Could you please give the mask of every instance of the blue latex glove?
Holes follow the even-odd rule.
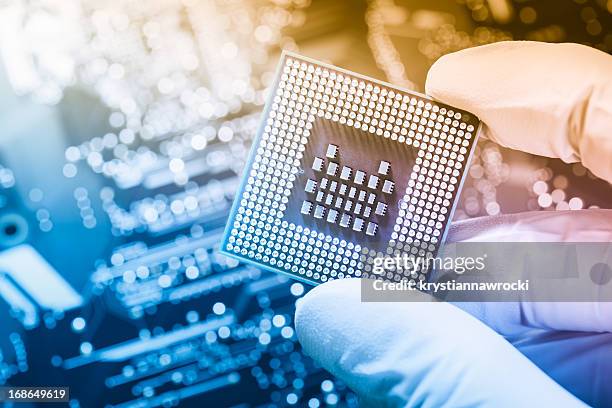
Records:
[[[360,397],[365,405],[381,406],[458,407],[488,406],[495,407],[549,407],[612,406],[612,310],[612,303],[431,303],[427,294],[415,294],[422,302],[392,303],[361,303],[360,282],[355,278],[325,283],[310,292],[297,304],[296,329],[304,350],[329,371],[346,382]],[[568,161],[580,161],[595,174],[612,182],[612,56],[578,45],[519,42],[497,44],[465,50],[442,58],[429,70],[427,92],[440,100],[476,113],[486,124],[485,135],[503,145]],[[527,213],[470,220],[452,225],[449,241],[612,241],[612,210],[585,210],[581,211]]]

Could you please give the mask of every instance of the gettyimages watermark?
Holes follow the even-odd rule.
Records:
[[[529,280],[518,280],[511,282],[462,282],[454,280],[439,282],[430,282],[423,279],[418,279],[420,273],[424,271],[439,270],[452,271],[459,275],[469,272],[481,272],[486,270],[487,253],[477,257],[467,256],[422,257],[404,254],[395,256],[375,257],[372,268],[372,272],[384,279],[376,279],[372,283],[374,290],[381,291],[417,291],[431,293],[454,291],[529,291]],[[388,281],[383,278],[388,275],[393,276],[399,274],[411,277],[395,281]]]
[[[388,272],[408,272],[412,274],[417,274],[423,271],[432,269],[445,270],[452,270],[459,274],[462,274],[469,271],[485,271],[487,254],[478,257],[464,256],[422,257],[405,254],[402,255],[379,257],[374,258],[374,262],[372,270],[376,275],[382,275]]]
[[[362,301],[423,301],[422,293],[429,294],[432,299],[456,302],[534,301],[557,302],[612,302],[612,243],[485,243],[464,242],[445,245],[436,257],[404,254],[374,257],[370,264],[365,266],[368,279],[362,279]]]
[[[393,282],[382,280],[374,280],[372,284],[374,289],[378,291],[398,290],[411,291],[418,291],[436,294],[434,293],[453,291],[484,291],[488,292],[493,291],[529,291],[529,280],[519,280],[512,282],[459,282],[454,280],[443,282],[433,282],[417,281],[404,279],[397,282]]]

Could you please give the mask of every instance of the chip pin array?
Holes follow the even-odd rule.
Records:
[[[351,276],[370,277],[374,257],[386,254],[416,254],[426,256],[435,254],[443,238],[474,141],[479,122],[474,115],[444,105],[424,97],[286,53],[263,120],[263,126],[255,142],[250,162],[247,166],[244,187],[239,191],[222,246],[224,252],[256,263],[276,271],[284,272],[313,283]],[[399,172],[396,161],[385,158],[368,166],[369,172],[359,163],[345,163],[344,149],[351,148],[339,143],[327,143],[313,158],[307,148],[316,121],[328,122],[377,137],[378,143],[406,146],[413,150],[415,158],[408,171]],[[302,221],[288,213],[290,200],[299,191],[305,198],[298,202],[294,211]],[[410,173],[407,181],[396,187],[397,176]],[[305,178],[299,176],[301,168],[307,168],[312,175]],[[388,279],[399,280],[402,276],[390,275]],[[424,273],[410,279],[426,279]],[[360,160],[367,161],[369,155],[363,154]]]

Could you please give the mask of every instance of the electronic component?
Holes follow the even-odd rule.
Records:
[[[332,181],[330,184],[329,191],[333,193],[334,192],[336,192],[336,190],[338,183],[336,181]]]
[[[338,215],[338,213],[336,210],[332,209],[331,209],[328,214],[327,218],[327,222],[331,223],[335,223]]]
[[[313,205],[311,202],[305,201],[304,201],[302,205],[301,210],[300,212],[305,215],[311,214],[310,213]]]
[[[385,180],[385,181],[383,184],[383,186],[382,191],[385,193],[390,194],[392,193],[394,188],[394,184],[393,182],[389,180]]]
[[[312,283],[348,276],[369,276],[375,252],[433,256],[442,241],[475,139],[479,121],[474,115],[434,101],[424,96],[393,88],[386,84],[291,54],[284,54],[263,121],[266,125],[257,136],[246,171],[244,189],[238,193],[222,244],[222,251],[274,271],[283,272]],[[317,204],[312,215],[301,212],[305,201],[310,202],[304,187],[310,180],[318,181],[320,189],[316,197]],[[338,193],[332,187],[326,196],[320,194],[331,183],[340,184]],[[343,207],[339,196],[345,197],[343,210],[336,225],[337,214],[329,213]],[[309,258],[288,255],[295,252],[310,254]],[[311,251],[320,246],[326,251]],[[297,126],[295,117],[304,122]],[[325,177],[320,176],[321,169],[325,169]]]
[[[355,174],[355,176],[354,180],[355,184],[362,185],[365,179],[366,175],[363,171],[359,170],[357,170]]]
[[[338,164],[333,162],[330,162],[327,169],[327,174],[330,176],[335,176],[338,169]]]
[[[376,189],[378,186],[379,179],[377,176],[373,175],[371,175],[368,181],[368,188],[372,189]]]
[[[351,216],[347,214],[343,214],[339,225],[345,228],[349,227],[351,219]]]
[[[349,180],[351,176],[352,169],[350,167],[344,166],[342,169],[342,171],[340,177],[343,180]]]
[[[362,208],[362,204],[360,203],[356,203],[353,211],[355,214],[360,215],[361,213]]]
[[[389,174],[390,168],[390,163],[384,160],[380,162],[378,169],[378,173],[381,175],[386,176]]]
[[[314,193],[316,190],[317,182],[314,180],[310,179],[306,182],[305,191],[308,193]]]
[[[378,225],[375,223],[369,222],[367,227],[366,234],[372,236],[374,236],[376,233],[378,229]]]
[[[332,159],[336,158],[338,150],[338,147],[334,145],[330,144],[327,149],[326,156],[327,157]]]
[[[329,180],[325,177],[321,179],[320,184],[320,188],[323,190],[327,189],[328,184]]]
[[[353,225],[353,230],[357,231],[361,231],[363,228],[364,221],[360,218],[355,218]]]

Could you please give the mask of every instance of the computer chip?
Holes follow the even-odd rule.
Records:
[[[425,96],[290,53],[283,53],[280,65],[227,226],[221,248],[223,252],[266,269],[287,274],[304,281],[315,284],[338,278],[372,276],[372,267],[376,257],[404,255],[435,256],[443,240],[475,142],[480,122],[473,114],[435,101]],[[388,272],[386,279],[426,279],[427,269],[418,274]]]

